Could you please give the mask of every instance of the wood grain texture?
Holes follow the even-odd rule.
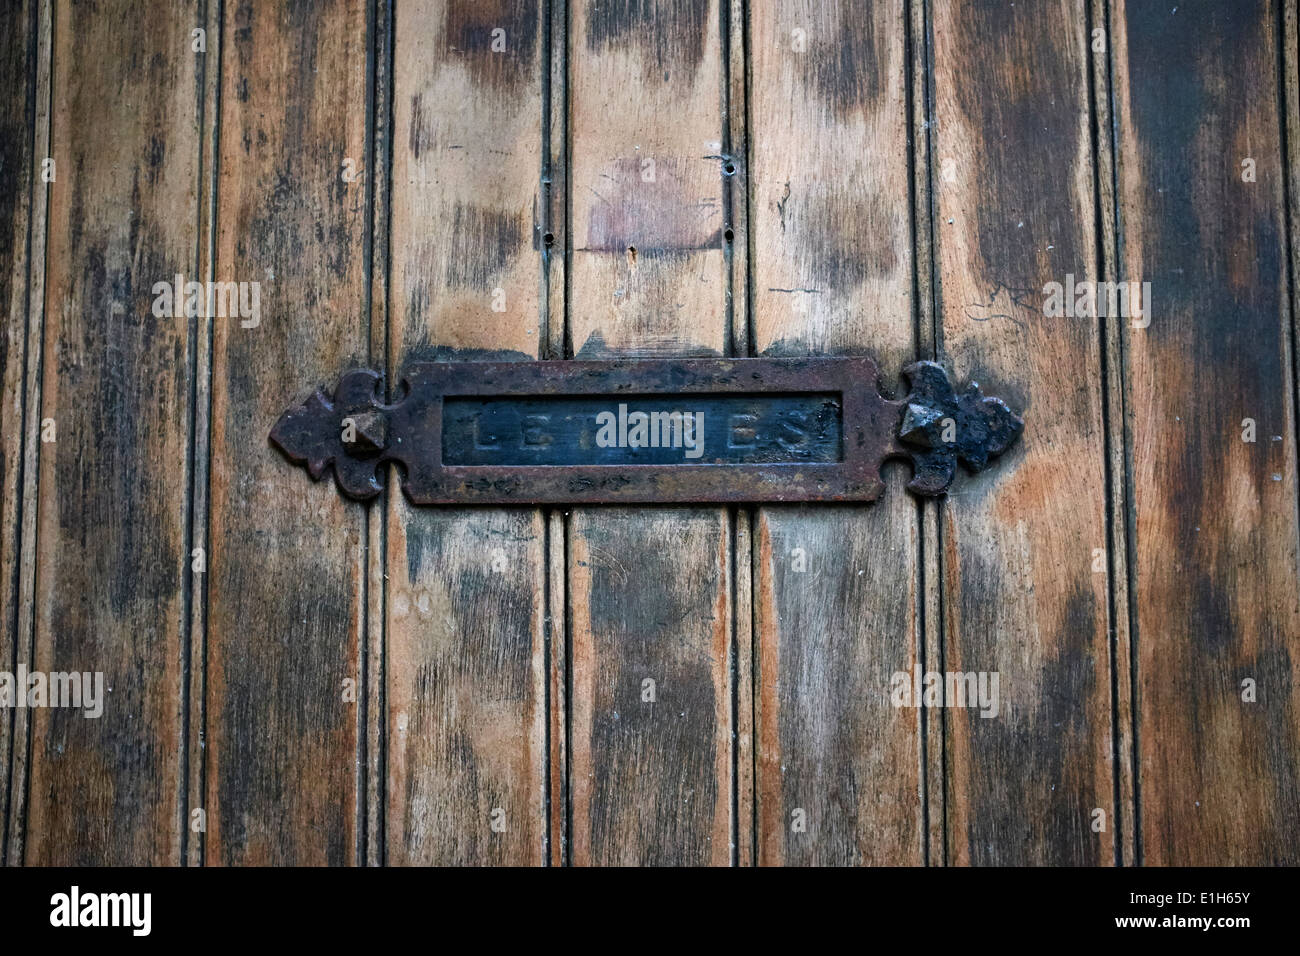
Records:
[[[935,4],[932,9],[934,125],[931,160],[940,355],[959,381],[975,380],[1025,414],[1026,435],[989,473],[963,477],[941,508],[945,672],[997,672],[1001,702],[998,716],[986,719],[970,707],[945,709],[948,861],[957,864],[1103,864],[1115,862],[1115,809],[1112,754],[1106,470],[1098,319],[1045,317],[1043,289],[1047,282],[1098,276],[1086,6],[1081,0],[1025,4]],[[1092,831],[1094,809],[1106,814],[1105,832]]]
[[[923,862],[919,712],[890,705],[891,674],[913,671],[919,654],[917,506],[893,487],[872,507],[762,508],[757,513],[755,588],[759,863],[766,864],[906,864]],[[905,4],[880,3],[865,12],[849,2],[817,4],[785,0],[752,8],[751,185],[755,343],[761,355],[872,353],[890,377],[916,354],[913,329]]]
[[[0,490],[3,504],[0,513],[0,668],[11,672],[17,667],[20,646],[27,654],[26,637],[19,632],[21,529],[24,486],[30,479],[23,474],[27,405],[27,348],[34,253],[43,270],[43,249],[32,246],[37,191],[36,161],[38,4],[34,0],[6,5],[0,12],[0,139],[0,169],[6,170],[15,186],[0,193],[0,305],[5,311],[5,323],[0,335]],[[11,751],[15,737],[14,711],[0,715],[0,863],[6,857],[8,845]]]
[[[911,103],[914,284],[917,354],[932,357],[938,355],[935,288],[933,211],[930,176],[933,129],[933,111],[927,4],[910,2],[907,40],[911,74]],[[935,498],[921,501],[918,518],[918,573],[921,583],[918,605],[922,634],[920,660],[928,670],[941,668],[943,634],[939,536],[941,502]],[[923,844],[925,866],[946,866],[946,826],[944,729],[941,715],[923,709],[920,713],[922,791],[926,822]]]
[[[0,666],[13,671],[17,659],[20,532],[21,518],[25,364],[30,259],[29,232],[34,178],[33,173],[36,12],[34,2],[10,5],[0,12],[0,88],[5,91],[0,103],[0,168],[19,170],[18,182],[30,185],[6,191],[0,200],[0,302],[5,309],[5,325],[0,337],[0,489],[4,501],[0,513],[0,648]],[[0,719],[0,861],[7,851],[12,712]]]
[[[547,74],[543,95],[543,187],[546,198],[542,243],[544,337],[540,353],[547,359],[562,359],[566,354],[567,327],[566,313],[569,240],[568,217],[568,3],[550,3]],[[570,858],[569,824],[570,816],[569,780],[568,635],[567,512],[554,508],[544,511],[546,524],[548,602],[546,619],[548,686],[548,865],[565,866]]]
[[[538,864],[544,860],[545,730],[545,675],[543,635],[543,524],[539,511],[460,511],[427,509],[390,524],[388,682],[388,861],[397,864]]]
[[[388,595],[387,528],[388,496],[401,493],[386,487],[375,506],[367,508],[365,526],[367,541],[366,645],[364,649],[366,668],[364,791],[359,823],[364,829],[364,861],[366,866],[382,866],[386,855],[387,819],[387,676],[386,671]],[[369,7],[373,71],[369,83],[368,108],[371,118],[369,167],[363,175],[371,213],[370,272],[369,299],[370,305],[369,352],[372,362],[387,365],[390,336],[390,305],[391,161],[393,146],[394,5],[385,3]],[[384,385],[391,388],[391,378]]]
[[[414,509],[399,493],[388,496],[388,860],[393,863],[538,865],[546,859],[546,788],[545,551],[544,516],[534,509]],[[396,16],[392,222],[392,369],[420,360],[468,358],[537,359],[541,347],[541,207],[543,46],[541,5],[520,0],[488,4],[460,1],[401,5]]]
[[[725,865],[730,861],[732,753],[731,616],[726,512],[712,509],[618,509],[574,510],[571,522],[571,734],[572,861],[578,865]]]
[[[357,815],[364,557],[363,510],[340,497],[331,480],[314,484],[268,445],[266,436],[282,410],[317,386],[333,387],[341,369],[368,361],[364,184],[342,180],[344,159],[365,171],[367,29],[364,3],[326,2],[293,7],[231,2],[225,6],[216,275],[219,280],[261,283],[261,323],[245,329],[239,320],[214,319],[208,633],[206,860],[210,864],[351,864],[358,853]],[[353,680],[353,700],[345,700],[345,679]]]
[[[1111,619],[1114,638],[1112,643],[1113,693],[1112,727],[1117,746],[1117,816],[1113,823],[1117,840],[1117,863],[1128,867],[1136,863],[1137,808],[1135,790],[1132,683],[1130,679],[1132,658],[1129,581],[1129,439],[1124,406],[1124,337],[1121,328],[1105,324],[1100,329],[1103,354],[1103,394],[1108,466],[1109,547]],[[1092,101],[1096,147],[1094,152],[1101,272],[1106,279],[1120,279],[1115,193],[1116,165],[1108,0],[1089,0],[1090,14]]]
[[[190,554],[203,553],[203,564],[190,563],[188,602],[189,619],[187,657],[188,682],[182,715],[188,749],[185,758],[187,816],[184,822],[183,847],[185,866],[203,866],[205,849],[202,831],[195,828],[192,809],[205,807],[206,765],[207,605],[210,499],[210,462],[211,440],[212,330],[209,321],[195,319],[194,339],[190,508]],[[198,55],[201,90],[200,116],[202,120],[198,226],[198,273],[206,280],[214,280],[213,263],[216,250],[217,178],[220,72],[220,50],[223,39],[221,4],[205,3],[201,8],[206,50]]]
[[[153,283],[195,273],[199,142],[195,57],[189,46],[193,10],[146,11],[142,4],[121,1],[92,8],[60,4],[55,31],[52,149],[58,175],[50,191],[41,418],[53,420],[57,438],[41,448],[34,671],[103,672],[103,715],[91,720],[75,709],[38,709],[32,713],[25,862],[40,864],[174,864],[180,862],[181,810],[183,586],[190,559],[186,551],[191,322],[153,312]]]
[[[730,521],[722,509],[592,509],[572,512],[569,528],[571,862],[580,865],[607,863],[726,864],[732,860],[733,749]],[[721,11],[716,2],[635,3],[628,0],[581,0],[570,5],[568,48],[571,254],[569,258],[568,343],[579,356],[725,354],[729,344],[723,205],[724,61]]]
[[[1163,6],[1118,2],[1113,14],[1119,161],[1119,220],[1123,269],[1152,283],[1153,313],[1149,328],[1126,330],[1136,546],[1133,561],[1142,862],[1159,865],[1296,864],[1300,859],[1300,716],[1293,694],[1300,683],[1300,583],[1297,572],[1296,456],[1289,310],[1278,60],[1280,54],[1278,5],[1261,2],[1179,4],[1176,13]],[[1256,702],[1243,702],[1243,680],[1256,683]],[[1256,422],[1255,442],[1243,441],[1246,418]],[[1254,182],[1244,180],[1244,159],[1254,160]]]
[[[747,5],[745,0],[729,0],[725,25],[727,63],[723,155],[724,257],[729,265],[729,282],[725,320],[730,329],[729,355],[752,356],[749,233],[749,47]],[[754,512],[748,508],[729,509],[732,571],[734,668],[735,818],[735,866],[753,867],[757,859],[754,662]]]
[[[31,191],[31,242],[30,287],[27,293],[26,365],[24,391],[25,412],[19,538],[15,649],[29,660],[34,656],[35,605],[40,439],[40,389],[44,345],[46,249],[47,245],[49,183]],[[7,842],[3,856],[10,865],[20,864],[24,856],[28,770],[30,754],[30,710],[20,709],[12,715],[8,772]],[[50,158],[53,15],[50,2],[41,2],[36,16],[35,73],[35,113],[33,158]]]
[[[723,68],[718,0],[679,0],[649,5],[634,0],[573,0],[569,28],[569,116],[571,223],[569,339],[578,358],[725,354],[727,347],[725,312],[727,272],[723,249],[722,98]]]
[[[569,715],[568,708],[568,653],[566,547],[567,539],[564,514],[558,508],[544,512],[547,525],[547,576],[548,600],[546,617],[548,700],[548,788],[546,796],[548,816],[548,866],[564,866],[569,858],[568,820],[570,815],[568,759]]]

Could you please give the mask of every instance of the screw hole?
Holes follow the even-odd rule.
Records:
[[[554,235],[548,231],[543,237],[545,246],[549,248],[553,246],[554,242]]]
[[[724,171],[726,175],[734,175],[736,168],[733,163],[727,163],[724,167]]]
[[[732,229],[729,228],[725,230],[724,235],[725,241],[729,243],[734,241],[734,234]]]

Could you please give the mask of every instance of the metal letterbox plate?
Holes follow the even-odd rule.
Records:
[[[927,496],[945,492],[959,460],[975,472],[1015,441],[1024,424],[1000,399],[983,397],[977,383],[956,394],[940,364],[920,361],[904,370],[911,388],[903,401],[887,400],[877,389],[878,369],[868,357],[420,363],[407,368],[394,403],[382,402],[382,375],[366,368],[345,372],[332,396],[321,390],[283,414],[269,435],[274,444],[318,479],[332,466],[339,488],[352,498],[369,499],[382,491],[385,461],[401,465],[403,490],[414,504],[504,504],[873,501],[884,491],[879,468],[886,458],[911,458],[915,472],[908,488]]]

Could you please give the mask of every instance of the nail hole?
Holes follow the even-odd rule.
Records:
[[[728,175],[732,175],[735,173],[736,169],[735,165],[732,163],[727,163],[724,167],[724,172]]]
[[[553,246],[554,240],[554,235],[548,231],[544,236],[544,242],[545,246],[549,247]]]
[[[733,242],[734,238],[733,229],[726,229],[724,233],[724,237],[727,242]]]

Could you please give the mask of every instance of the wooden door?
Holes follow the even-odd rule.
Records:
[[[103,713],[12,706],[0,711],[0,851],[8,864],[1081,865],[1300,863],[1300,687],[1295,348],[1300,187],[1300,65],[1295,8],[1278,0],[936,2],[823,0],[323,0],[314,4],[21,0],[0,13],[1,300],[4,304],[0,670],[102,673]],[[905,364],[928,357],[1025,412],[1026,434],[996,465],[924,503],[904,493],[905,465],[886,467],[887,494],[875,505],[417,508],[390,487],[368,508],[308,479],[266,443],[279,412],[353,366],[387,369],[389,396],[415,361],[871,354],[895,397]],[[176,279],[257,286],[258,304],[227,317],[158,306],[158,287]],[[935,673],[997,677],[996,706],[901,706],[897,691]],[[1101,316],[1050,305],[1052,285],[1151,283],[1146,313]]]

